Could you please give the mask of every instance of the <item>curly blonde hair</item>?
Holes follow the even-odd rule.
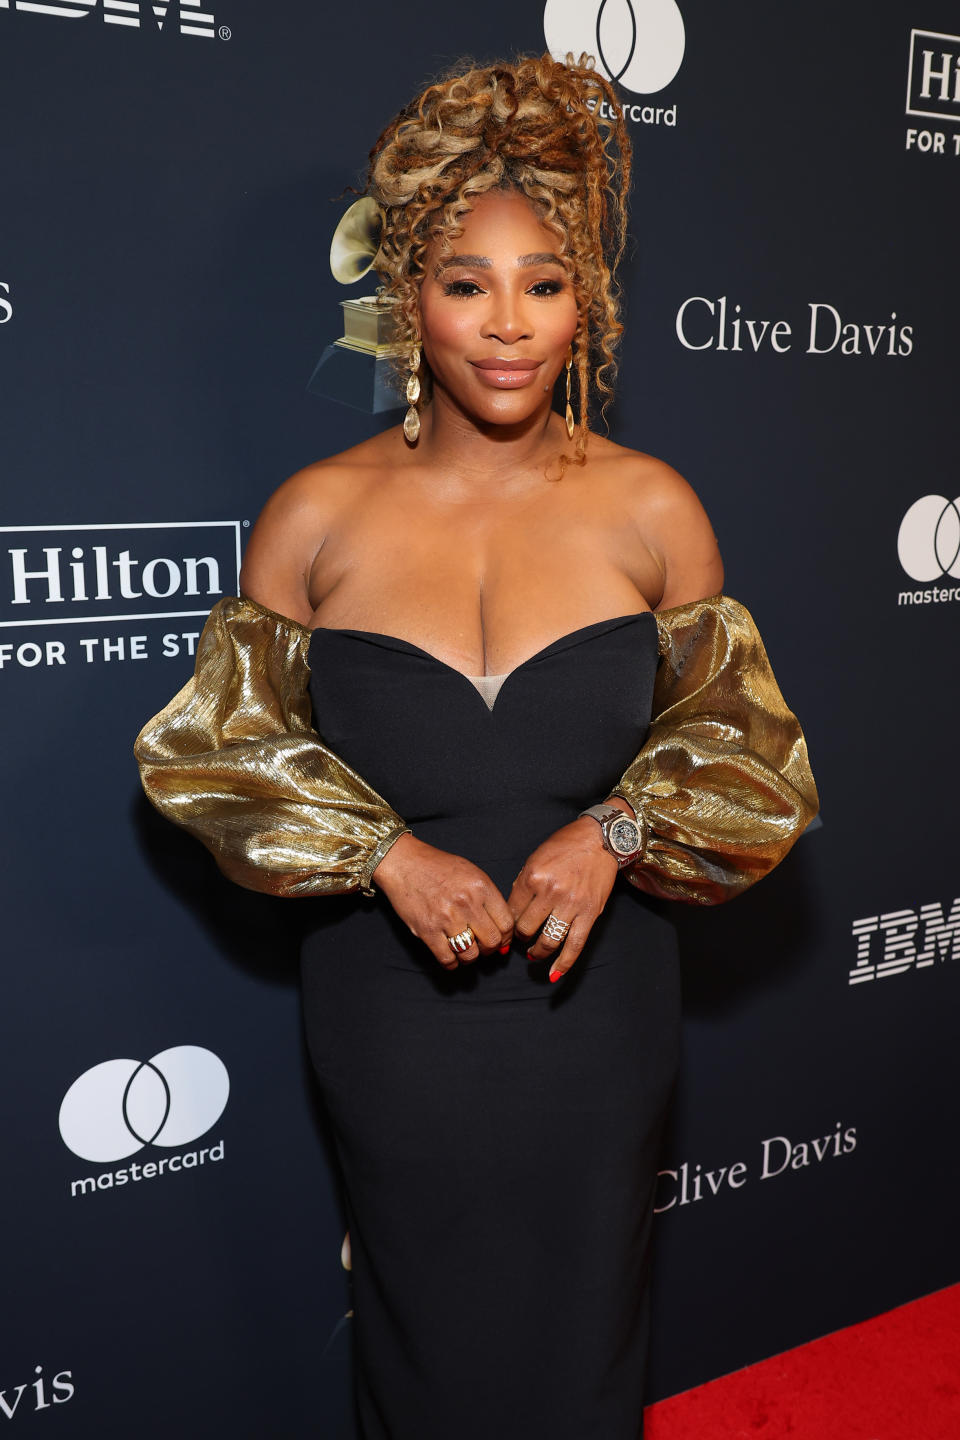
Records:
[[[493,189],[514,189],[529,198],[543,224],[556,236],[561,260],[573,285],[579,315],[574,348],[579,397],[579,421],[575,433],[575,460],[582,464],[586,458],[591,374],[606,411],[616,371],[615,352],[622,332],[615,272],[625,246],[627,199],[631,167],[630,140],[612,87],[586,55],[560,63],[547,54],[483,67],[461,65],[429,87],[388,124],[370,152],[367,191],[384,210],[385,222],[376,266],[384,281],[383,299],[395,302],[399,342],[406,352],[417,340],[419,290],[427,248],[437,239],[448,255],[475,198]],[[602,101],[610,119],[601,116]]]

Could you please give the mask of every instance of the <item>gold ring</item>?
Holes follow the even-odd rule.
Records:
[[[563,940],[570,928],[570,924],[558,918],[552,911],[544,923],[542,930],[542,935],[549,940],[559,942]]]
[[[455,954],[462,953],[469,949],[475,940],[475,935],[471,927],[467,927],[455,936],[446,936],[447,940]]]

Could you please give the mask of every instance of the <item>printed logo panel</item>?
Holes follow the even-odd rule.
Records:
[[[555,59],[562,60],[571,52],[577,60],[583,52],[594,57],[600,70],[609,79],[635,94],[653,94],[665,88],[679,72],[685,49],[685,29],[680,9],[674,0],[547,0],[544,13],[544,30],[547,47]]]
[[[960,580],[960,497],[951,500],[939,495],[927,495],[916,501],[905,514],[898,533],[898,555],[902,568],[911,578],[920,582],[939,580],[949,576]]]
[[[917,971],[938,968],[947,962],[960,959],[960,896],[953,901],[949,914],[939,901],[920,906],[919,910],[906,909],[855,919],[852,924],[852,934],[856,947],[856,961],[848,976],[848,984],[856,985]]]
[[[102,1163],[125,1159],[150,1145],[172,1148],[186,1145],[204,1135],[223,1114],[229,1095],[229,1076],[223,1062],[214,1053],[202,1047],[186,1045],[171,1048],[145,1061],[118,1059],[102,1062],[83,1073],[69,1088],[60,1107],[59,1128],[64,1144],[82,1159]]]
[[[742,1158],[723,1164],[716,1163],[709,1169],[703,1164],[686,1161],[675,1168],[659,1170],[655,1214],[661,1214],[714,1198],[736,1195],[753,1180],[766,1181],[808,1169],[816,1169],[853,1154],[857,1147],[857,1129],[837,1121],[832,1131],[799,1139],[781,1134],[764,1138],[754,1158]]]
[[[0,1391],[0,1411],[6,1419],[13,1420],[16,1416],[39,1412],[70,1401],[76,1390],[72,1370],[63,1370],[48,1379],[42,1365],[36,1365],[32,1376],[18,1384],[6,1384]]]
[[[913,29],[910,33],[907,72],[906,114],[917,122],[906,126],[905,149],[911,154],[935,158],[960,158],[960,132],[929,123],[936,120],[947,126],[960,123],[960,36],[941,32]]]
[[[764,319],[751,306],[725,294],[715,297],[696,295],[685,297],[678,307],[674,325],[676,337],[685,350],[748,355],[761,354],[778,357],[800,349],[805,355],[873,358],[878,362],[912,356],[914,349],[914,325],[904,323],[893,310],[884,317],[877,311],[867,320],[861,314],[855,318],[828,301],[809,301],[804,318],[768,315]]]
[[[915,29],[911,31],[910,44],[906,111],[907,115],[960,122],[960,36]]]
[[[907,576],[924,588],[901,590],[898,594],[898,606],[911,606],[960,601],[960,582],[960,567],[960,496],[953,499],[936,494],[920,497],[907,510],[900,524],[897,536],[897,552],[900,565]]]
[[[0,0],[0,12],[11,11],[68,20],[88,19],[98,11],[104,24],[132,29],[152,30],[158,32],[177,28],[182,36],[216,38],[215,17],[208,9],[202,7],[202,0],[180,0],[180,4],[140,3],[136,0],[54,0]],[[228,38],[229,32],[221,27],[222,38]]]
[[[108,524],[104,525],[0,527],[0,629],[110,621],[205,616],[218,599],[238,592],[240,561],[240,521]]]

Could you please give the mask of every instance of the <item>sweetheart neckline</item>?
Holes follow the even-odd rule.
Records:
[[[556,649],[586,638],[589,632],[598,632],[649,616],[653,618],[656,632],[656,621],[652,609],[608,618],[587,624],[556,638],[503,674],[503,680],[493,707],[488,707],[492,713],[507,682],[516,674]],[[310,645],[318,633],[352,636],[405,649],[426,658],[469,683],[474,694],[483,700],[473,682],[474,678],[415,643],[401,637],[379,632],[349,627],[334,627],[318,625],[310,630]]]

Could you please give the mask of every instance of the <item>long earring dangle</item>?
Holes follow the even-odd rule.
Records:
[[[404,435],[411,444],[417,441],[421,426],[420,414],[416,407],[421,394],[421,385],[418,373],[421,361],[420,343],[415,343],[411,349],[408,364],[411,372],[406,385],[406,397],[409,407],[404,417],[403,426]]]
[[[573,439],[575,428],[575,420],[571,403],[571,377],[573,362],[573,350],[571,345],[566,364],[566,398],[565,421],[568,438]]]

